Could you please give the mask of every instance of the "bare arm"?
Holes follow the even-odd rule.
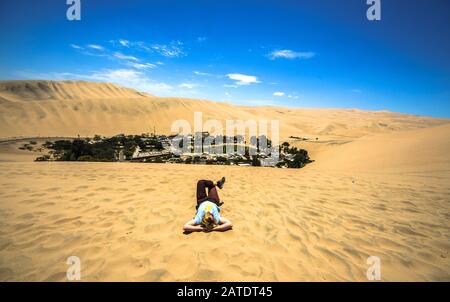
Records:
[[[192,219],[186,223],[183,227],[183,230],[189,232],[198,232],[203,231],[203,228],[201,226],[197,225],[196,224],[194,219]]]
[[[221,217],[220,220],[219,225],[213,228],[212,231],[224,231],[228,230],[232,228],[232,224],[231,221],[224,217]]]

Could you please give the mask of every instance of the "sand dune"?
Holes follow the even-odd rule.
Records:
[[[341,145],[318,154],[315,159],[320,167],[328,170],[349,171],[357,171],[362,172],[366,171],[389,172],[450,172],[450,125],[445,125],[441,126],[386,134],[381,134],[369,136],[362,138],[353,142]]]
[[[29,142],[29,140],[17,140],[19,141],[4,142],[0,142],[0,162],[30,162],[34,161],[37,157],[41,156],[47,152],[38,152],[37,150],[33,151],[23,150],[18,149],[24,144]],[[40,145],[46,141],[39,140],[36,142]]]
[[[375,175],[325,172],[311,167],[304,170],[157,164],[97,163],[0,163],[0,231],[0,281],[35,280],[65,281],[66,258],[74,254],[81,259],[82,280],[149,281],[189,280],[206,281],[298,281],[321,280],[338,281],[347,280],[366,281],[367,258],[372,255],[380,257],[382,264],[382,280],[450,280],[449,243],[449,176],[440,174],[417,176],[393,175]],[[225,202],[221,213],[235,223],[234,230],[223,233],[198,233],[183,235],[181,227],[194,213],[195,181],[200,178],[215,178],[224,174],[229,180],[220,194]]]
[[[120,97],[89,98],[90,92],[72,99],[68,88],[59,87],[47,94],[15,91],[1,92],[1,136],[41,134],[46,135],[73,135],[77,132],[109,134],[143,132],[154,122],[163,130],[174,117],[189,119],[193,111],[202,110],[207,117],[248,119],[265,117],[280,119],[284,136],[295,135],[320,136],[318,141],[291,140],[292,144],[307,148],[316,161],[302,169],[285,169],[245,167],[156,164],[52,162],[48,163],[18,162],[0,162],[0,281],[66,281],[67,257],[74,255],[81,259],[81,277],[83,281],[324,281],[366,281],[367,261],[368,256],[380,256],[382,281],[450,281],[450,186],[450,126],[447,119],[436,119],[386,112],[327,109],[297,109],[266,107],[244,107],[198,100],[172,99],[135,95]],[[220,193],[225,203],[221,213],[233,221],[234,229],[224,233],[199,233],[184,235],[180,227],[194,214],[196,180],[202,178],[216,179],[223,175],[227,177],[226,187]],[[17,142],[0,145],[0,160],[30,160],[16,149]],[[36,100],[34,95],[51,95],[52,99]]]
[[[421,128],[450,123],[449,119],[438,119],[381,111],[365,111],[354,109],[303,109],[268,107],[256,107],[240,106],[203,100],[172,98],[162,98],[145,95],[131,89],[123,88],[113,84],[80,82],[24,81],[2,81],[0,85],[0,137],[49,135],[54,136],[91,136],[95,134],[112,135],[121,133],[136,134],[153,131],[154,126],[158,133],[169,134],[171,125],[175,120],[182,119],[189,121],[193,126],[193,113],[200,110],[203,114],[203,120],[216,119],[224,123],[226,119],[257,120],[280,120],[280,137],[285,140],[290,136],[301,136],[318,137],[322,139],[354,139],[370,134]]]
[[[0,84],[0,94],[4,100],[14,101],[27,100],[36,101],[34,100],[59,99],[90,99],[113,98],[139,98],[151,96],[150,95],[138,92],[132,89],[121,87],[115,84],[109,83],[102,83],[78,81],[2,81]]]

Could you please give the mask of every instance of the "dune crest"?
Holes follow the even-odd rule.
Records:
[[[147,97],[151,95],[138,92],[132,89],[122,87],[112,83],[103,83],[80,81],[60,81],[38,80],[33,80],[29,81],[0,81],[0,95],[5,99],[13,101],[22,100],[38,100],[89,99],[116,98],[120,97],[127,98],[132,98]]]
[[[449,119],[440,119],[382,111],[366,111],[354,109],[305,109],[262,106],[258,107],[242,106],[225,103],[183,98],[164,98],[152,96],[113,84],[72,81],[1,81],[0,86],[0,137],[45,135],[54,136],[91,136],[95,134],[112,135],[121,133],[138,134],[145,132],[152,132],[154,127],[158,133],[169,134],[172,122],[178,119],[183,119],[193,123],[193,115],[195,111],[201,111],[204,119],[216,119],[225,123],[226,119],[257,120],[280,120],[280,135],[283,140],[291,136],[305,136],[324,139],[354,139],[370,134],[429,127],[449,123]]]

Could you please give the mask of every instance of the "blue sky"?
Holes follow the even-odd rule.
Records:
[[[157,95],[201,98],[250,105],[277,105],[297,107],[323,107],[385,110],[450,118],[450,0],[382,0],[381,21],[371,22],[366,19],[367,0],[301,0],[293,1],[173,0],[143,1],[81,0],[82,21],[67,21],[66,16],[66,0],[0,0],[0,79],[41,79],[64,80],[74,79],[113,82]]]

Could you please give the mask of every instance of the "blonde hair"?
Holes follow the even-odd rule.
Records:
[[[211,212],[207,211],[203,216],[202,219],[201,224],[204,228],[211,229],[216,225],[216,223],[213,215]]]

